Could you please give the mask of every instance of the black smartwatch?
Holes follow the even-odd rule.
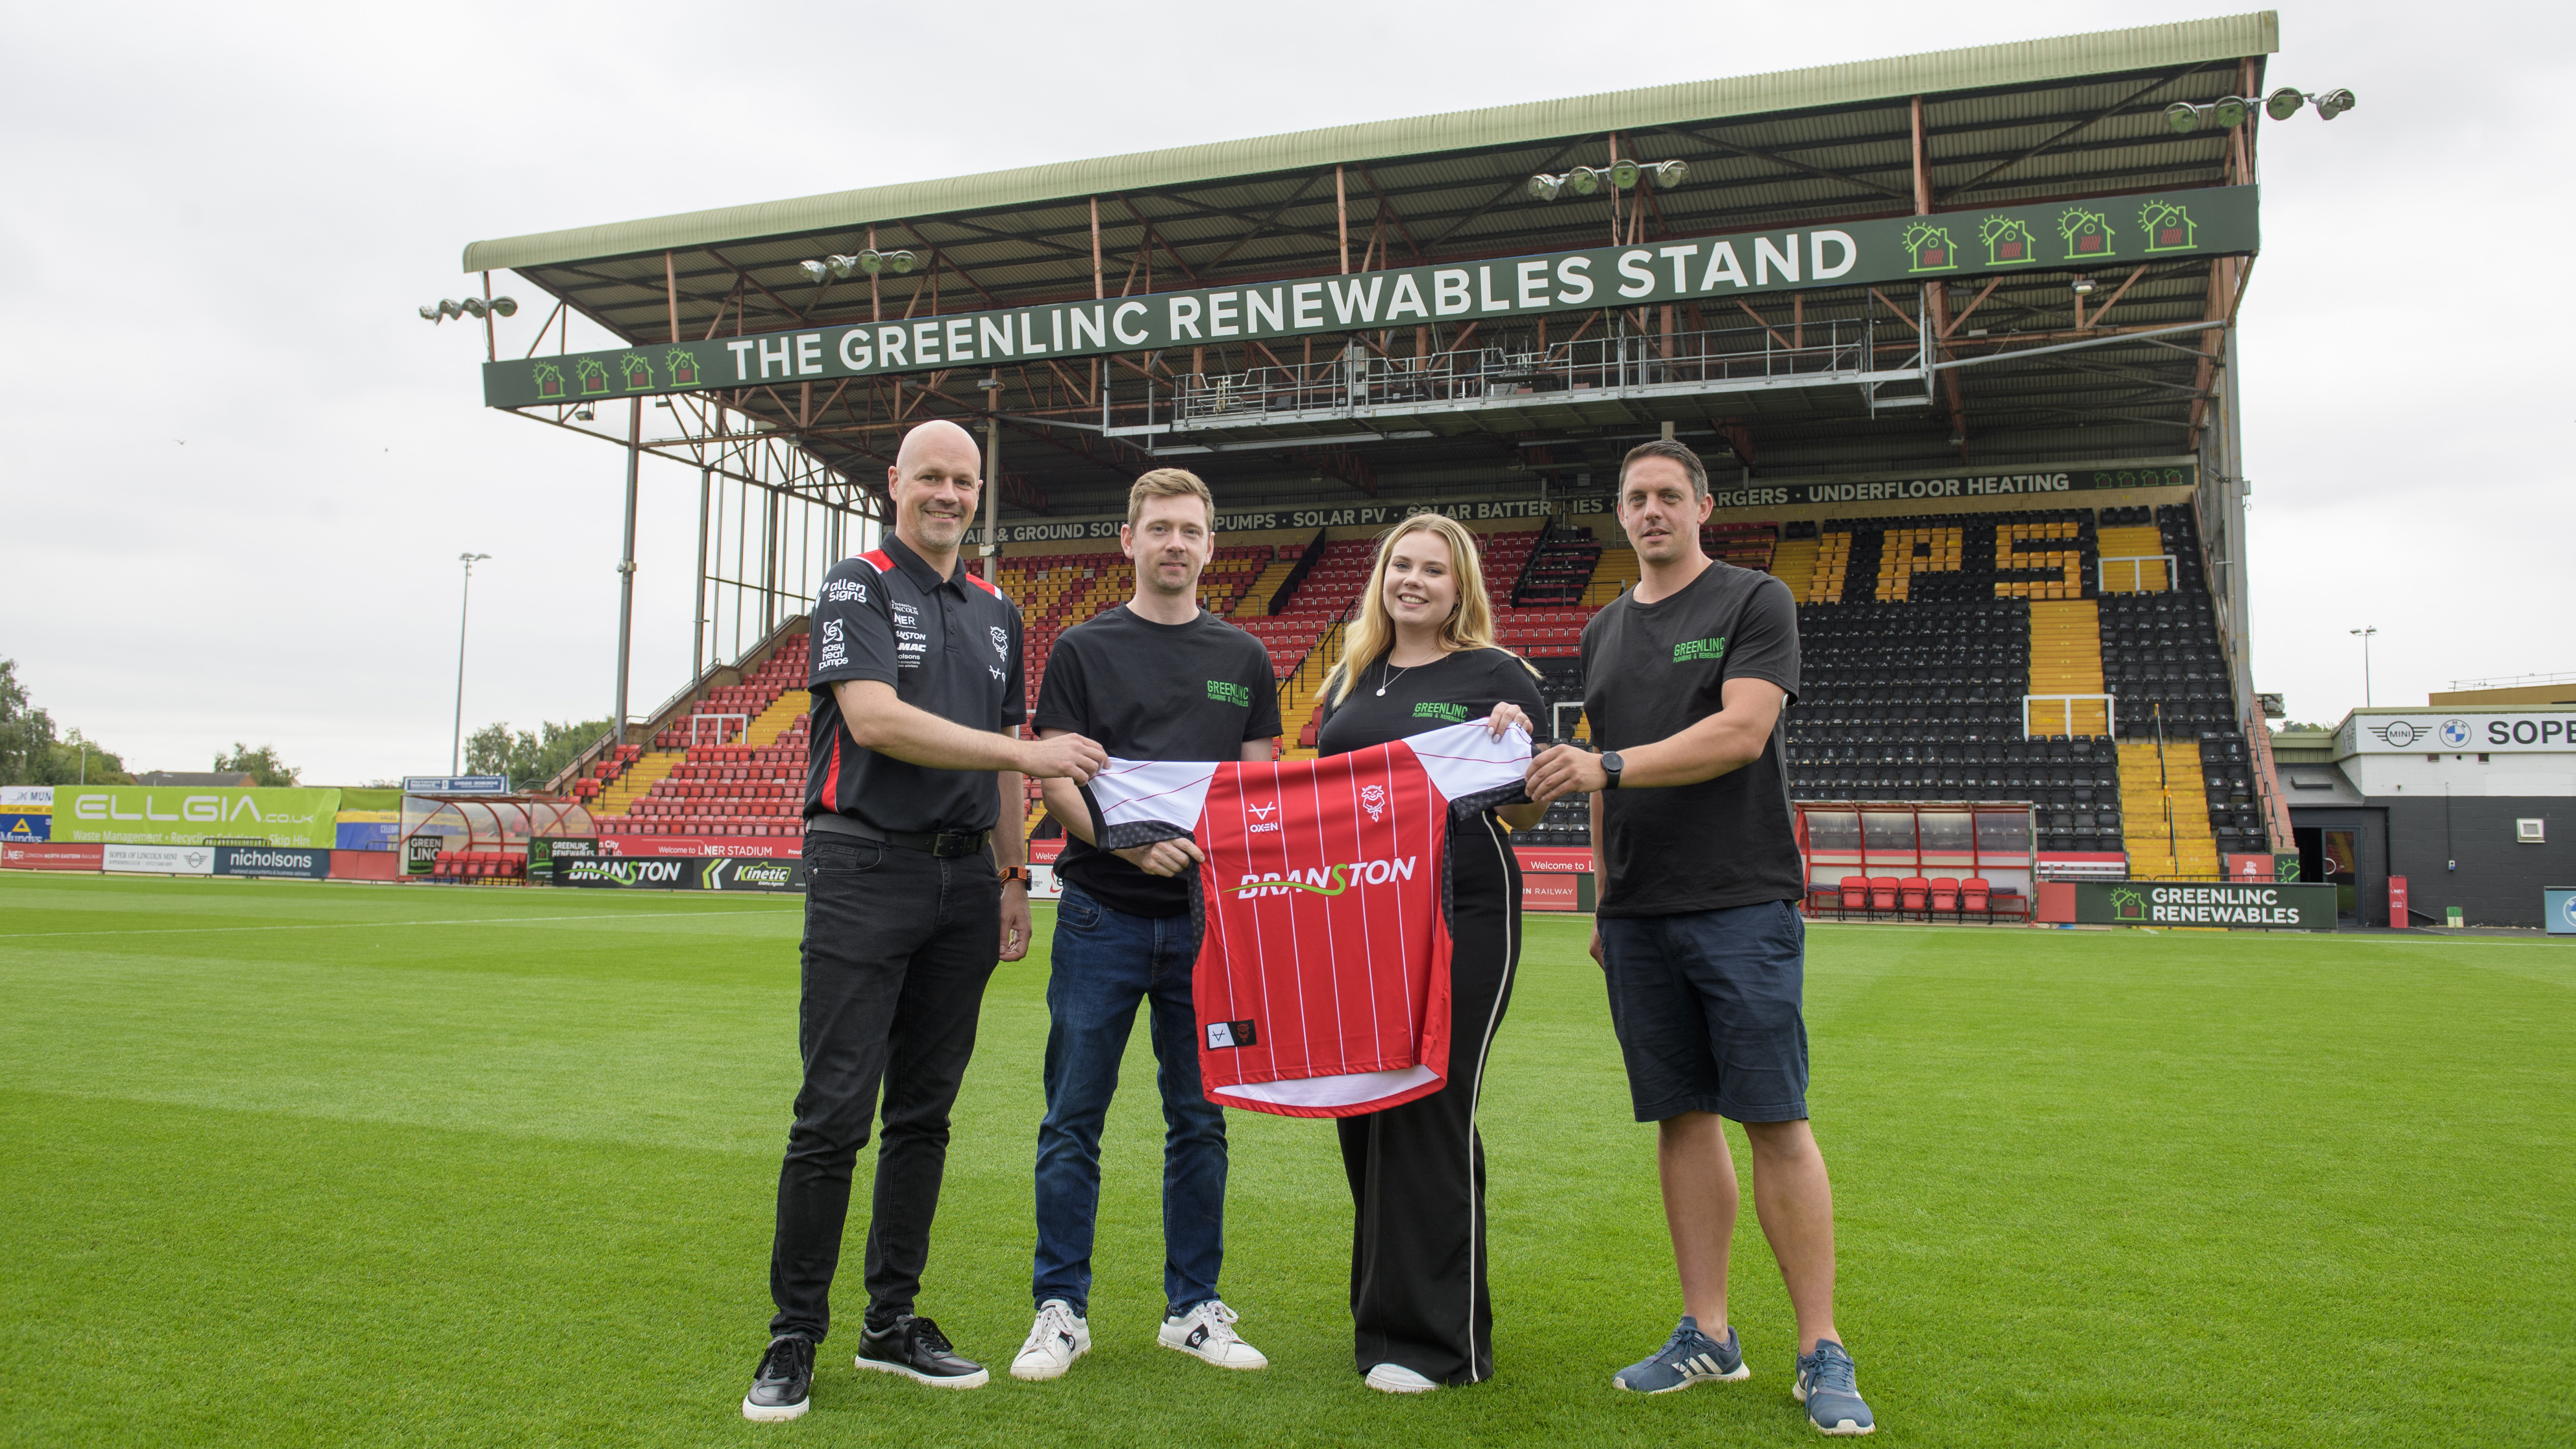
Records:
[[[1619,788],[1623,763],[1621,756],[1616,751],[1603,751],[1599,757],[1606,776],[1605,790],[1615,790]]]

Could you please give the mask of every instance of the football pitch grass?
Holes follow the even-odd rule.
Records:
[[[118,879],[6,874],[0,882],[0,1433],[7,1444],[1793,1444],[1812,1438],[1790,1398],[1793,1322],[1745,1193],[1732,1305],[1754,1377],[1651,1399],[1612,1391],[1609,1375],[1659,1346],[1679,1311],[1652,1168],[1652,1129],[1634,1124],[1581,918],[1536,916],[1485,1090],[1498,1374],[1489,1384],[1403,1399],[1366,1390],[1349,1359],[1347,1193],[1329,1125],[1233,1112],[1227,1296],[1272,1367],[1229,1374],[1160,1348],[1159,1119],[1141,1030],[1109,1126],[1090,1354],[1065,1380],[1030,1386],[1003,1373],[1029,1322],[1030,1180],[1045,1024],[1043,952],[996,973],[961,1104],[923,1307],[995,1373],[990,1387],[956,1394],[854,1370],[863,1174],[835,1325],[804,1421],[747,1425],[736,1408],[764,1339],[772,1192],[794,1084],[797,898]],[[1838,1194],[1842,1321],[1885,1444],[2566,1444],[2574,1437],[2576,949],[2528,939],[2051,932],[1817,925],[1808,938],[1814,1112]]]

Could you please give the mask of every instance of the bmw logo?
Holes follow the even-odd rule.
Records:
[[[2444,721],[2439,727],[2438,734],[2443,743],[2456,749],[2465,747],[2472,742],[2473,732],[2467,721],[2455,718]]]
[[[2570,894],[2562,904],[2562,914],[2571,928],[2576,928],[2576,894]]]

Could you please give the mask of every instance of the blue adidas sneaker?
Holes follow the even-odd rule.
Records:
[[[1743,1360],[1737,1336],[1730,1326],[1723,1344],[1702,1333],[1693,1317],[1685,1315],[1663,1348],[1649,1358],[1620,1371],[1613,1378],[1614,1388],[1643,1393],[1665,1393],[1687,1388],[1701,1381],[1737,1381],[1749,1377],[1751,1371]]]
[[[1856,1389],[1856,1365],[1840,1343],[1819,1339],[1814,1353],[1799,1356],[1792,1396],[1805,1405],[1810,1423],[1823,1435],[1854,1436],[1874,1433],[1874,1419]]]

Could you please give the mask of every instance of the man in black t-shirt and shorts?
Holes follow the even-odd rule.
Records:
[[[1010,1371],[1025,1381],[1061,1377],[1090,1346],[1089,1309],[1102,1129],[1139,1004],[1147,1006],[1167,1132],[1163,1181],[1166,1307],[1157,1342],[1227,1369],[1263,1369],[1268,1360],[1234,1331],[1235,1314],[1218,1295],[1228,1158],[1223,1113],[1202,1094],[1192,982],[1199,946],[1188,881],[1203,853],[1187,838],[1113,852],[1095,848],[1099,823],[1075,781],[1050,778],[1043,787],[1049,812],[1067,832],[1047,999],[1050,1017],[1036,1173],[1035,1322]],[[1157,469],[1135,481],[1120,544],[1135,568],[1132,597],[1063,633],[1050,654],[1033,721],[1042,740],[1070,734],[1096,740],[1112,757],[1163,762],[1269,761],[1281,724],[1271,658],[1259,640],[1199,607],[1197,585],[1215,550],[1213,499],[1204,481],[1184,469]]]
[[[1686,1313],[1663,1349],[1613,1376],[1616,1388],[1658,1393],[1750,1375],[1727,1315],[1727,1267],[1739,1195],[1721,1118],[1742,1123],[1753,1152],[1757,1218],[1781,1268],[1799,1324],[1798,1368],[1792,1391],[1824,1434],[1867,1434],[1875,1427],[1833,1320],[1834,1251],[1830,1179],[1807,1122],[1808,1053],[1802,1014],[1804,886],[1777,723],[1798,682],[1796,603],[1777,578],[1709,559],[1698,534],[1713,507],[1703,463],[1687,446],[1663,440],[1632,449],[1622,465],[1617,515],[1642,564],[1639,584],[1593,617],[1582,635],[1586,715],[1600,754],[1560,745],[1532,761],[1527,792],[1541,801],[1590,792],[1595,875],[1602,885],[1592,952],[1603,965],[1637,1119],[1659,1124],[1658,1168]]]

